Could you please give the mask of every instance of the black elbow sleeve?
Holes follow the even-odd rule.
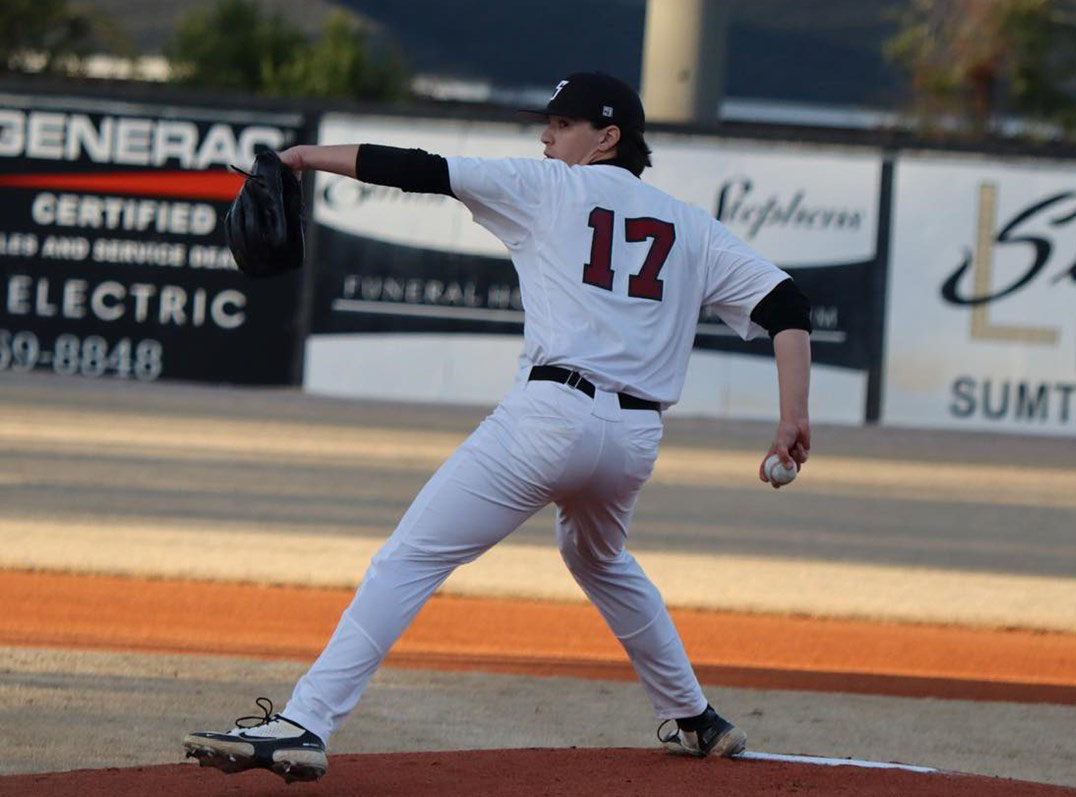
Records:
[[[768,331],[771,338],[779,332],[788,329],[802,329],[808,332],[812,331],[809,300],[792,279],[787,279],[778,285],[757,304],[751,314],[751,320]]]
[[[393,186],[409,192],[432,193],[454,196],[450,184],[448,164],[444,157],[418,149],[405,149],[378,145],[364,144],[359,147],[355,168],[357,178],[361,181],[378,185]]]

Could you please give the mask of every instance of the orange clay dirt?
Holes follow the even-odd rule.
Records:
[[[523,797],[578,794],[598,789],[624,797],[670,793],[716,793],[763,795],[921,795],[927,797],[1046,797],[1076,794],[1066,787],[971,775],[815,764],[754,758],[691,760],[654,750],[576,748],[453,751],[332,756],[330,772],[319,784],[284,785],[276,776],[259,770],[232,776],[183,764],[0,776],[0,796],[192,794],[450,795],[459,794]],[[682,610],[672,612],[703,681],[731,685],[1076,704],[1076,635],[887,624]],[[352,595],[350,590],[273,587],[6,571],[0,578],[0,644],[224,654],[309,659],[319,652]],[[594,609],[586,605],[435,596],[388,657],[392,665],[604,678],[632,678],[626,658]],[[227,605],[227,613],[204,609]]]
[[[802,689],[1076,705],[1076,635],[1069,634],[739,614],[673,609],[673,616],[702,681],[734,686]],[[222,654],[312,660],[321,649],[353,594],[350,590],[281,587],[6,571],[0,579],[0,644]],[[634,678],[621,648],[591,605],[434,596],[394,648],[387,663],[398,666],[624,679]],[[229,606],[227,613],[203,611],[206,606]]]

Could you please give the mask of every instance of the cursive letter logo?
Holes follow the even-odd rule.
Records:
[[[1045,344],[1055,344],[1060,334],[1057,328],[996,324],[990,320],[988,304],[1015,293],[1029,284],[1041,273],[1051,256],[1054,247],[1048,238],[1021,232],[1021,225],[1076,197],[1075,192],[1064,192],[1050,196],[1019,212],[995,235],[998,187],[992,183],[982,183],[979,188],[979,197],[975,248],[973,253],[967,253],[962,263],[942,285],[941,294],[948,303],[972,307],[970,333],[973,338]],[[993,257],[995,245],[1026,244],[1032,247],[1032,261],[1025,272],[1005,288],[995,289],[993,285]],[[1049,225],[1055,227],[1063,225],[1076,219],[1076,209],[1048,219]],[[959,285],[969,268],[972,272],[972,295],[961,295]],[[1076,283],[1076,263],[1071,270],[1058,275],[1051,281],[1055,283],[1068,276]]]

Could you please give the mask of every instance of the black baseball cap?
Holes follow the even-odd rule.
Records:
[[[645,115],[641,101],[637,93],[631,86],[612,76],[601,72],[581,72],[570,74],[558,83],[545,108],[541,109],[521,109],[519,113],[528,117],[545,119],[552,115],[585,119],[598,127],[617,125],[623,133],[635,132],[643,133],[645,129]]]

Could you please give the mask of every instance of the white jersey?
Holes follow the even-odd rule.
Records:
[[[570,166],[556,159],[484,159],[448,157],[452,193],[470,209],[476,221],[506,244],[518,274],[525,315],[523,359],[533,365],[559,365],[577,370],[601,388],[659,402],[664,408],[679,400],[702,306],[709,306],[742,338],[749,339],[766,333],[749,318],[757,302],[789,276],[753,250],[705,212],[648,185],[622,167],[610,165]]]

